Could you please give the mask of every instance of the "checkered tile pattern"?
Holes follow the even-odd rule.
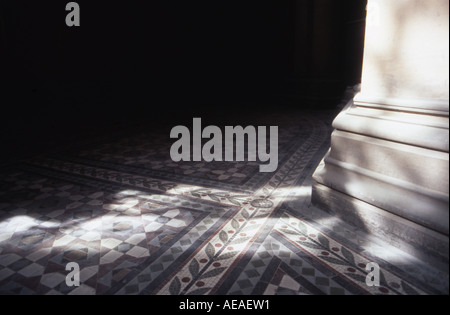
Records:
[[[102,142],[78,152],[62,152],[18,163],[9,169],[0,172],[0,294],[245,294],[296,294],[409,294],[448,293],[448,275],[429,269],[419,274],[423,268],[416,267],[413,274],[380,258],[384,279],[383,286],[377,291],[365,289],[361,264],[369,253],[350,241],[344,242],[330,236],[346,233],[370,243],[355,231],[341,223],[329,227],[319,224],[330,219],[324,214],[310,216],[318,219],[312,224],[306,214],[310,212],[307,180],[329,147],[330,118],[285,115],[277,122],[280,127],[280,167],[275,174],[258,173],[259,163],[173,163],[168,156],[170,148],[166,135],[144,135]],[[76,262],[80,269],[80,286],[69,286],[67,264]],[[273,125],[274,116],[269,118],[260,125]]]

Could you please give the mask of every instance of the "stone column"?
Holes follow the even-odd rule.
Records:
[[[448,263],[449,245],[449,0],[369,0],[361,91],[334,121],[331,149],[314,174],[313,204],[328,211],[361,228],[405,250],[418,255],[426,254]]]

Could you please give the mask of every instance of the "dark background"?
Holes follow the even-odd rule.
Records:
[[[0,0],[0,76],[1,158],[5,159],[41,151],[100,133],[143,124],[150,127],[162,125],[175,126],[182,117],[228,116],[232,117],[264,111],[268,112],[301,108],[310,109],[323,109],[335,107],[346,87],[360,82],[363,47],[366,0],[233,0],[185,1],[163,0],[140,1],[78,0],[81,11],[81,26],[68,28],[65,23],[67,1],[40,1]]]

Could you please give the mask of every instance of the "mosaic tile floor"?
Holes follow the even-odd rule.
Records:
[[[84,294],[219,295],[363,294],[401,295],[406,294],[448,294],[448,273],[437,270],[423,262],[383,243],[310,206],[311,175],[329,147],[332,112],[288,114],[269,117],[270,125],[278,125],[280,129],[279,169],[273,174],[259,173],[259,164],[254,162],[224,163],[173,163],[169,156],[170,140],[165,133],[143,133],[120,138],[103,138],[83,147],[62,150],[10,164],[1,170],[0,185],[0,294]],[[364,268],[368,262],[377,262],[381,267],[381,287],[368,287],[365,283],[367,272]],[[71,288],[65,283],[68,262],[77,262],[81,270],[81,286]]]

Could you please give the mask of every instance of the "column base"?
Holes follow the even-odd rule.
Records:
[[[448,265],[449,259],[449,153],[448,125],[449,121],[448,101],[431,100],[391,99],[371,98],[359,93],[338,116],[333,123],[334,131],[331,137],[331,148],[313,175],[314,182],[312,200],[314,205],[375,236],[407,252],[425,258],[427,262],[431,256]]]
[[[449,237],[396,215],[345,194],[318,183],[313,184],[312,200],[312,204],[317,207],[324,210],[332,215],[336,216],[368,233],[376,236],[388,243],[398,248],[419,258],[422,258],[437,267],[444,268],[448,268],[449,258]]]

